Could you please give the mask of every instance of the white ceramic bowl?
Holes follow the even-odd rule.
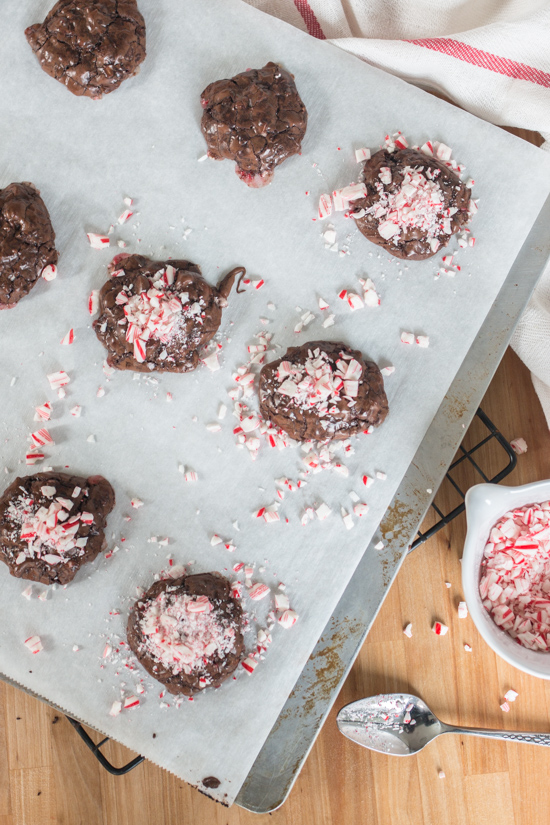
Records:
[[[506,511],[535,502],[541,502],[550,499],[550,479],[517,487],[509,487],[493,484],[483,484],[472,487],[466,495],[467,532],[462,561],[462,580],[464,594],[469,612],[478,630],[486,642],[496,653],[513,666],[531,675],[550,680],[550,653],[530,650],[520,645],[496,625],[483,606],[479,591],[480,569],[484,549],[492,527]]]

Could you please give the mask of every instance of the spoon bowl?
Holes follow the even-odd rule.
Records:
[[[356,701],[343,707],[337,715],[337,724],[340,731],[348,738],[362,746],[381,753],[400,756],[412,755],[423,749],[427,744],[441,734],[448,733],[468,734],[483,737],[524,742],[541,745],[550,746],[550,733],[512,732],[488,729],[453,726],[442,722],[435,716],[422,699],[410,694],[397,693],[395,694],[381,694]]]

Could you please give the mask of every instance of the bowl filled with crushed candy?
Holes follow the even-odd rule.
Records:
[[[550,679],[550,479],[516,487],[485,484],[473,486],[466,495],[467,530],[462,561],[462,583],[469,612],[482,637],[496,653],[512,665],[534,676]]]

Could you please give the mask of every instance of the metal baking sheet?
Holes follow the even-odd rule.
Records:
[[[232,802],[400,482],[505,277],[550,187],[549,160],[533,147],[238,2],[140,2],[148,27],[148,57],[139,76],[100,103],[76,98],[40,70],[21,33],[26,25],[42,18],[50,3],[38,1],[31,11],[12,0],[0,8],[4,45],[1,56],[0,167],[3,181],[31,179],[41,190],[52,216],[61,255],[58,280],[39,284],[17,309],[1,314],[0,391],[4,399],[2,459],[8,468],[6,484],[14,477],[32,429],[33,406],[51,398],[45,375],[63,367],[72,376],[65,401],[55,401],[51,431],[57,442],[49,463],[79,472],[103,472],[114,484],[119,500],[109,526],[119,551],[89,567],[67,590],[55,592],[46,602],[19,598],[24,585],[4,575],[0,586],[11,617],[1,630],[0,664],[6,675],[192,783],[214,773],[222,780],[213,797]],[[255,563],[255,578],[284,582],[300,621],[289,634],[276,627],[268,654],[250,678],[242,671],[239,678],[179,709],[158,704],[158,686],[150,685],[139,709],[112,719],[107,710],[120,693],[121,678],[113,664],[100,669],[104,636],[123,637],[126,615],[137,586],[147,586],[170,554],[178,564],[196,560],[195,569],[230,570],[234,560]],[[279,453],[264,448],[255,463],[235,447],[230,416],[216,435],[206,430],[259,328],[262,315],[278,347],[323,336],[345,340],[382,364],[393,363],[397,369],[387,384],[392,413],[382,429],[366,439],[355,439],[348,480],[327,472],[312,478],[305,490],[281,504],[282,521],[272,526],[253,518],[256,508],[275,500],[274,476],[296,477],[302,466],[296,448]],[[232,297],[223,322],[221,370],[160,378],[158,384],[122,373],[107,380],[101,368],[104,355],[86,315],[86,296],[104,281],[109,253],[89,250],[84,231],[105,231],[123,209],[122,195],[135,196],[138,215],[112,236],[157,259],[186,256],[201,264],[209,282],[238,262],[266,281],[263,291]],[[479,245],[464,260],[460,278],[433,280],[439,261],[408,265],[378,254],[343,219],[334,220],[343,257],[326,251],[314,218],[318,195],[357,175],[352,148],[377,145],[386,133],[398,128],[419,144],[429,137],[451,142],[456,155],[475,176],[482,206],[473,226]],[[249,190],[236,178],[231,163],[196,163],[203,152],[198,94],[211,81],[273,58],[292,69],[311,116],[303,152],[278,169],[273,185],[261,192]],[[359,474],[379,470],[388,474],[368,492],[369,513],[347,534],[338,513],[353,489],[361,493]],[[380,309],[353,313],[338,304],[337,292],[368,273],[383,296]],[[333,508],[332,518],[300,527],[303,506],[323,500]],[[404,348],[398,339],[402,328],[431,335],[430,349]],[[36,632],[44,638],[45,650],[28,665],[22,640]],[[325,333],[316,301],[320,294],[333,305],[337,323]],[[300,337],[294,331],[298,306],[315,311],[316,319]],[[214,531],[238,545],[233,557],[208,542]],[[178,471],[179,462],[199,472],[198,484],[187,487]],[[128,522],[122,521],[134,494],[146,503]],[[58,343],[71,326],[77,341],[69,348]],[[74,421],[67,412],[74,403],[83,404],[83,417]],[[151,534],[171,537],[169,548],[150,543]],[[142,671],[129,674],[125,690],[132,690]],[[368,549],[374,571],[386,562]],[[99,384],[107,391],[102,399],[95,397]],[[513,223],[509,219],[511,198],[515,206]]]
[[[381,524],[381,532],[387,541],[386,555],[388,563],[383,575],[374,581],[367,553],[362,559],[252,768],[236,799],[236,804],[257,813],[268,813],[284,803],[340,691],[406,555],[433,498],[428,489],[437,491],[503,356],[517,322],[540,276],[550,262],[550,198],[548,198],[467,356],[418,450]]]

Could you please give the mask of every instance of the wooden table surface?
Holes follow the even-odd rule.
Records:
[[[336,731],[335,714],[341,706],[356,699],[381,692],[407,691],[422,697],[442,720],[462,725],[538,731],[550,731],[550,683],[527,676],[496,657],[480,637],[470,618],[458,621],[456,606],[462,597],[460,563],[466,521],[462,515],[406,559],[338,699],[284,807],[270,815],[253,815],[235,806],[226,810],[163,770],[145,762],[125,777],[113,777],[102,769],[63,716],[19,690],[0,683],[0,825],[228,825],[365,825],[486,825],[530,825],[550,821],[550,749],[524,744],[508,743],[451,735],[440,738],[415,757],[401,758],[372,753],[351,743]],[[504,483],[514,485],[550,478],[550,434],[526,369],[512,351],[508,350],[482,403],[483,409],[508,439],[522,436],[530,448]],[[134,755],[118,744],[108,743],[104,753],[116,764],[124,764]],[[483,465],[495,473],[502,465],[502,452],[495,446],[489,447]],[[520,693],[508,714],[499,707],[509,687]],[[445,637],[436,637],[430,629],[436,617],[451,628]],[[414,624],[411,640],[402,631],[407,622]],[[466,471],[461,481],[467,486],[475,481]],[[472,653],[464,652],[464,643],[472,645]],[[515,131],[537,143],[533,136]]]

